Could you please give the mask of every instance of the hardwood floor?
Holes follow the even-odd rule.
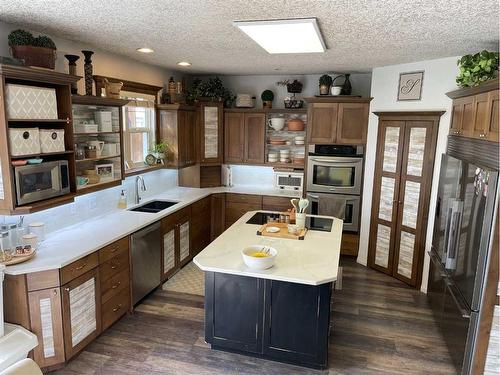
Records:
[[[262,375],[267,374],[428,374],[454,374],[455,371],[427,304],[425,295],[388,276],[357,264],[352,259],[341,259],[344,267],[343,290],[335,292],[332,302],[332,322],[334,327],[330,338],[329,359],[329,370],[320,371],[213,350],[204,343],[204,325],[203,296],[159,289],[136,308],[136,312],[123,318],[99,337],[57,374],[220,374]]]

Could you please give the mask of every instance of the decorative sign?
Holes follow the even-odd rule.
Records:
[[[418,71],[414,72],[400,73],[397,101],[417,100],[421,100],[422,87],[424,74],[424,71]]]

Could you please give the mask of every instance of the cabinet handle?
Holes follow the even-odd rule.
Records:
[[[77,271],[81,270],[86,267],[87,264],[85,262],[84,264],[80,266],[75,268],[76,272]]]
[[[115,289],[121,285],[121,282],[119,282],[111,287],[113,288],[111,289]]]
[[[119,263],[117,264],[113,264],[111,267],[112,270],[116,269],[120,264]]]
[[[120,247],[115,247],[109,251],[112,253],[116,252],[119,248]]]
[[[54,295],[57,295],[57,289],[54,289],[53,292]]]
[[[69,292],[70,290],[70,288],[65,288],[65,291]]]
[[[113,310],[111,311],[116,312],[122,307],[122,304],[117,305],[114,309],[113,307]]]
[[[479,134],[480,139],[481,138],[484,138],[486,136],[484,135],[486,134],[483,133]]]

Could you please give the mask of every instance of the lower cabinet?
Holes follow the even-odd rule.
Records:
[[[215,240],[218,236],[224,232],[225,228],[225,193],[211,194],[211,230],[210,241]]]
[[[292,209],[291,198],[285,197],[267,196],[263,196],[262,201],[262,209],[268,211],[272,211],[285,212],[289,209]]]
[[[191,242],[191,257],[194,257],[210,243],[211,233],[211,197],[209,196],[192,204],[191,209],[191,223],[190,227],[191,233],[190,232]]]
[[[62,288],[62,308],[65,351],[67,360],[71,358],[76,354],[101,333],[101,307],[100,292],[99,273],[97,268],[78,277],[66,284]]]
[[[32,332],[36,334],[38,339],[38,345],[33,351],[33,358],[38,365],[43,368],[55,366],[65,361],[63,329],[63,321],[61,303],[61,292],[59,286],[54,288],[39,290],[28,293],[29,300],[30,320]]]
[[[187,207],[162,219],[163,252],[162,257],[162,281],[166,280],[176,272],[185,264],[191,260],[191,249],[190,233],[191,211],[191,207]]]
[[[249,211],[260,210],[262,209],[262,196],[257,195],[226,193],[225,215],[226,229],[236,222],[239,218]]]
[[[330,315],[331,283],[315,286],[218,273],[205,272],[205,339],[215,349],[225,349],[251,353],[259,356],[316,368],[323,368],[327,367],[329,325]]]

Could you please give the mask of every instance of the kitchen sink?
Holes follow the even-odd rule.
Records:
[[[156,200],[155,201],[151,201],[140,206],[128,210],[133,211],[151,213],[157,213],[174,205],[180,202],[157,200]]]

